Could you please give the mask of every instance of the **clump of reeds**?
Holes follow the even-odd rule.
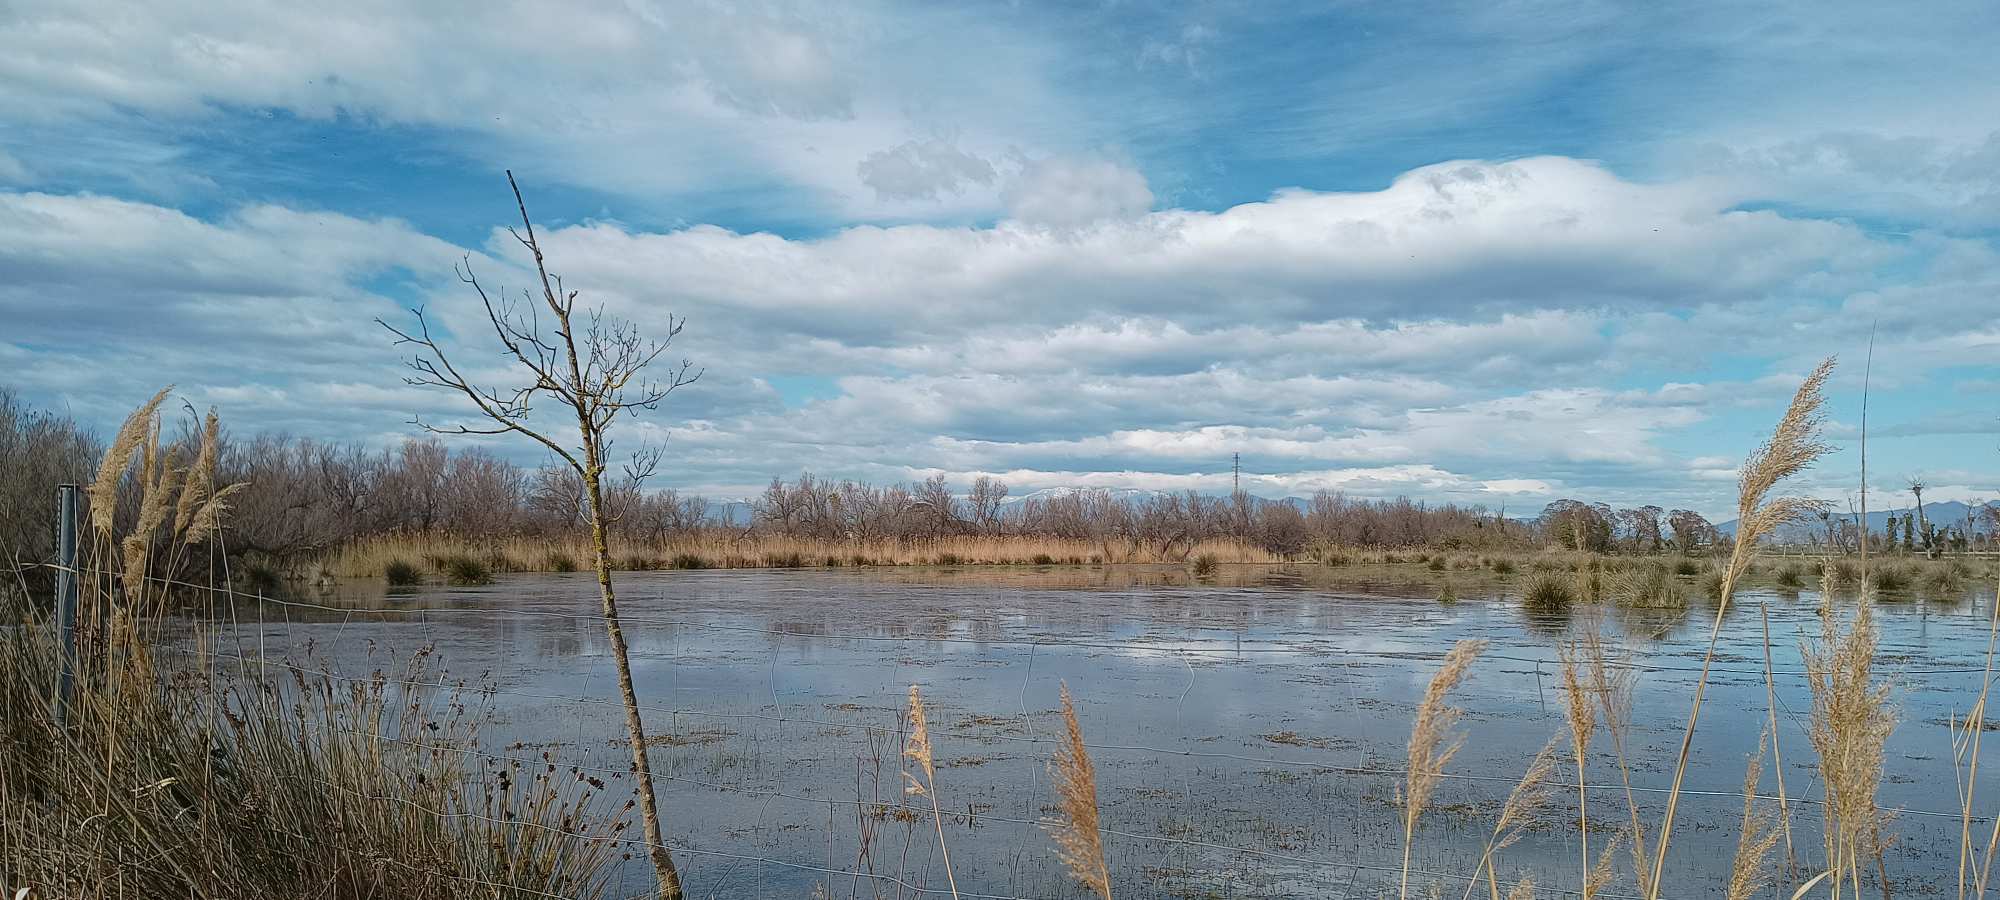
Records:
[[[443,576],[449,584],[456,586],[479,586],[492,584],[494,579],[491,569],[485,561],[468,554],[452,554],[440,558],[436,564],[439,574]]]
[[[1910,572],[1901,566],[1889,565],[1878,565],[1869,572],[1869,580],[1877,592],[1902,591],[1911,587],[1912,579]]]
[[[1573,579],[1549,572],[1537,572],[1524,584],[1522,599],[1524,606],[1531,611],[1540,613],[1553,614],[1568,610],[1577,600],[1577,594]]]
[[[1210,577],[1218,570],[1219,560],[1217,556],[1211,553],[1203,553],[1194,557],[1190,565],[1190,573],[1196,577]]]
[[[1822,572],[1831,575],[1836,582],[1846,584],[1857,583],[1861,577],[1861,570],[1853,561],[1842,558],[1832,560],[1822,563]]]
[[[1094,770],[1066,684],[1059,686],[1065,733],[1050,765],[1061,817],[1044,825],[1055,842],[1058,857],[1074,877],[1088,890],[1107,900],[1111,899],[1111,884],[1101,828]]]
[[[1517,566],[1512,560],[1501,558],[1493,561],[1491,567],[1491,571],[1496,574],[1505,575],[1514,574],[1517,570]]]
[[[1400,896],[1407,898],[1409,869],[1417,824],[1450,760],[1462,746],[1463,736],[1455,730],[1463,712],[1448,702],[1449,695],[1466,677],[1472,664],[1485,648],[1487,642],[1480,640],[1460,640],[1445,656],[1438,672],[1433,676],[1419,705],[1407,749],[1406,776],[1401,790],[1404,809],[1404,841]]]
[[[1775,581],[1778,586],[1789,589],[1801,588],[1804,584],[1805,569],[1797,563],[1787,563],[1776,570]]]
[[[926,710],[918,686],[913,684],[909,689],[908,700],[911,731],[902,756],[915,765],[921,778],[906,767],[903,772],[907,795],[924,797],[930,800],[939,848],[951,893],[955,899],[958,895],[947,843],[944,836],[942,815],[936,789],[934,754],[928,727]]]
[[[584,814],[592,789],[580,775],[537,760],[526,766],[485,755],[475,741],[472,722],[452,716],[432,717],[430,700],[391,692],[382,678],[354,686],[300,673],[282,682],[260,680],[254,671],[225,673],[226,685],[201,676],[152,678],[139,673],[80,681],[66,728],[56,726],[47,713],[57,654],[45,628],[0,633],[0,831],[27,839],[7,841],[6,877],[39,887],[35,896],[114,900],[166,897],[366,897],[453,900],[471,895],[593,897],[604,893],[621,824]],[[441,698],[438,708],[455,708],[462,698]]]
[[[1617,603],[1624,606],[1646,609],[1686,609],[1687,603],[1681,585],[1664,563],[1655,562],[1627,569],[1612,578],[1606,592]]]
[[[384,565],[383,576],[390,587],[414,586],[422,582],[422,571],[414,564],[404,559],[392,559]]]
[[[543,567],[546,571],[554,573],[572,573],[578,571],[578,564],[575,556],[559,550],[552,550],[543,557]]]
[[[378,674],[372,681],[337,681],[285,665],[284,679],[265,679],[255,659],[224,668],[197,627],[193,658],[155,667],[148,642],[168,597],[162,572],[177,573],[182,554],[217,533],[234,487],[214,483],[216,420],[211,413],[192,458],[158,443],[157,396],[128,420],[97,473],[91,522],[100,567],[118,574],[80,579],[81,609],[110,609],[119,640],[81,643],[79,671],[64,723],[58,725],[49,700],[61,656],[48,628],[0,629],[0,824],[7,874],[54,896],[101,900],[162,897],[392,897],[437,900],[467,896],[596,896],[602,892],[619,823],[581,816],[589,801],[581,773],[561,773],[550,758],[527,767],[480,752],[462,697],[436,703]],[[128,478],[139,495],[122,535],[113,492]],[[399,681],[412,686],[424,680],[413,670]]]
[[[1440,588],[1437,599],[1441,603],[1449,604],[1457,602],[1460,598],[1459,594],[1454,584],[1447,580]]]
[[[1706,568],[1700,561],[1684,557],[1675,562],[1673,568],[1673,574],[1680,576],[1696,576],[1701,574]]]

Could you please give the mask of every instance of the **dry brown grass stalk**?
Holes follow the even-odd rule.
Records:
[[[1726,567],[1714,620],[1680,747],[1653,858],[1654,864],[1642,895],[1649,900],[1658,898],[1682,786],[1690,761],[1705,690],[1724,619],[1736,582],[1753,560],[1758,542],[1781,525],[1819,507],[1816,502],[1801,498],[1769,496],[1778,483],[1806,469],[1832,449],[1822,439],[1824,385],[1833,370],[1834,360],[1828,357],[1803,381],[1771,437],[1747,458],[1739,478],[1738,529],[1730,560]]]
[[[1823,618],[1820,639],[1803,649],[1805,665],[1813,699],[1809,737],[1817,755],[1824,790],[1825,846],[1832,896],[1859,894],[1859,869],[1863,859],[1881,849],[1880,829],[1885,816],[1874,802],[1882,777],[1884,745],[1895,724],[1889,705],[1889,685],[1875,682],[1871,668],[1878,638],[1872,616],[1872,600],[1865,585],[1853,619],[1843,631],[1832,614]]]
[[[1748,761],[1743,788],[1744,806],[1740,826],[1739,837],[1725,894],[1727,900],[1748,900],[1762,890],[1769,880],[1768,857],[1780,836],[1775,822],[1770,815],[1758,815],[1755,806],[1755,793],[1761,780],[1763,757],[1772,734],[1768,730],[1761,735],[1757,753]]]
[[[1586,762],[1590,745],[1596,729],[1596,709],[1583,687],[1579,659],[1582,650],[1573,644],[1566,644],[1559,649],[1562,672],[1562,693],[1570,741],[1570,748],[1577,779],[1577,809],[1579,825],[1579,849],[1584,871],[1590,871],[1591,857],[1589,849],[1589,823],[1587,807],[1587,793]],[[1591,900],[1595,893],[1587,877],[1582,894],[1583,900]]]
[[[1636,875],[1642,882],[1650,870],[1645,833],[1632,783],[1627,746],[1632,721],[1631,716],[1634,670],[1612,661],[1600,634],[1594,628],[1586,631],[1581,641],[1589,692],[1596,701],[1613,748],[1614,758],[1624,791],[1629,818],[1628,842]]]
[[[959,897],[948,847],[944,834],[942,815],[936,789],[934,754],[927,722],[927,713],[918,686],[913,684],[909,689],[908,698],[911,732],[903,754],[905,759],[914,762],[922,775],[921,780],[906,768],[903,773],[906,783],[906,794],[927,797],[931,804],[938,843],[951,894],[955,898]]]
[[[1497,900],[1501,895],[1497,879],[1497,853],[1518,841],[1524,828],[1550,797],[1549,780],[1554,771],[1557,739],[1552,737],[1531,761],[1526,771],[1510,792],[1484,849],[1479,867],[1485,873],[1491,897]],[[1469,881],[1464,896],[1468,899],[1477,881]]]
[[[1463,737],[1454,730],[1463,712],[1448,703],[1448,696],[1466,677],[1472,664],[1487,645],[1483,640],[1460,640],[1445,656],[1440,670],[1433,676],[1419,705],[1408,747],[1406,777],[1402,790],[1404,809],[1404,841],[1400,896],[1407,899],[1409,868],[1417,823],[1443,773],[1444,768],[1462,745]]]
[[[1056,844],[1057,856],[1077,880],[1104,900],[1111,900],[1111,885],[1101,829],[1094,770],[1066,682],[1060,688],[1065,734],[1050,765],[1062,818],[1044,825]]]

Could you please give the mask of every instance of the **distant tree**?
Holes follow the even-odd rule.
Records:
[[[968,499],[975,525],[983,532],[991,533],[998,530],[1001,506],[1009,492],[1008,486],[1001,480],[980,474],[973,482]]]
[[[922,517],[926,524],[926,529],[931,537],[939,537],[957,530],[961,522],[958,510],[958,502],[951,492],[944,476],[937,474],[914,486],[912,492],[914,500],[913,507]]]
[[[1647,505],[1636,508],[1624,510],[1620,515],[1621,520],[1625,523],[1632,542],[1633,549],[1651,552],[1658,552],[1662,545],[1661,522],[1664,512],[1659,506]]]
[[[1918,523],[1918,531],[1926,536],[1925,543],[1927,547],[1933,543],[1930,539],[1931,532],[1923,505],[1922,494],[1926,486],[1920,479],[1910,478],[1908,486],[1916,501],[1915,513]]]
[[[1903,520],[1903,546],[1905,551],[1914,552],[1916,546],[1914,538],[1914,525],[1915,519],[1914,515],[1904,515]]]
[[[1601,504],[1593,504],[1567,499],[1553,501],[1544,509],[1542,520],[1551,541],[1566,548],[1581,551],[1603,552],[1611,549],[1613,530],[1610,508]]]
[[[1673,540],[1682,554],[1692,554],[1714,545],[1719,537],[1718,531],[1704,516],[1692,510],[1676,509],[1668,514],[1668,522],[1673,534]]]

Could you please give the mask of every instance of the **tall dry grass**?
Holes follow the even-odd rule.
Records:
[[[1445,656],[1438,672],[1434,674],[1419,705],[1408,744],[1405,779],[1401,789],[1403,808],[1403,851],[1399,895],[1407,899],[1410,864],[1418,822],[1452,758],[1462,746],[1463,736],[1455,729],[1464,712],[1449,704],[1449,694],[1465,680],[1473,663],[1486,647],[1486,642],[1479,640],[1459,640]]]
[[[1061,710],[1065,731],[1050,766],[1060,818],[1045,825],[1055,842],[1057,856],[1075,879],[1103,900],[1111,900],[1112,888],[1101,827],[1095,773],[1066,682],[1060,688]]]
[[[1808,736],[1818,759],[1823,795],[1826,880],[1832,897],[1857,896],[1861,889],[1860,870],[1864,860],[1883,851],[1880,833],[1886,814],[1875,805],[1884,765],[1884,746],[1896,722],[1889,703],[1889,685],[1873,678],[1873,663],[1878,639],[1868,588],[1864,588],[1851,619],[1843,628],[1835,614],[1823,615],[1821,635],[1804,649],[1804,661],[1813,701]]]
[[[129,900],[165,897],[309,897],[359,900],[599,896],[624,823],[585,814],[593,794],[612,789],[547,761],[524,766],[479,751],[472,696],[433,697],[404,690],[399,683],[422,681],[419,670],[357,683],[286,669],[289,677],[266,679],[260,665],[227,665],[201,630],[165,647],[158,643],[158,617],[172,599],[156,572],[202,547],[225,510],[230,490],[213,484],[213,452],[176,453],[160,443],[157,413],[164,391],[126,421],[91,486],[107,498],[124,482],[138,486],[138,504],[124,531],[111,503],[93,504],[89,526],[98,556],[79,584],[84,619],[75,686],[64,725],[56,722],[49,692],[62,658],[46,621],[0,630],[0,854],[11,887],[31,889],[36,897]],[[201,448],[213,448],[218,426],[210,418]]]
[[[1771,497],[1772,490],[1781,482],[1805,470],[1832,449],[1821,439],[1825,383],[1832,371],[1835,361],[1828,357],[1804,380],[1768,441],[1752,452],[1740,472],[1738,498],[1738,530],[1735,544],[1724,573],[1715,616],[1674,769],[1650,874],[1644,881],[1646,900],[1658,898],[1681,791],[1693,749],[1693,743],[1716,649],[1735,584],[1748,569],[1761,539],[1783,525],[1818,507],[1816,502],[1796,497]]]
[[[1160,553],[1153,546],[1121,540],[1098,541],[1025,535],[965,536],[902,540],[825,540],[712,528],[699,533],[658,542],[612,539],[611,552],[617,567],[628,570],[838,567],[853,566],[995,565],[1182,564],[1181,553]],[[378,578],[398,563],[410,565],[454,557],[475,558],[502,572],[563,571],[593,552],[584,539],[539,537],[473,538],[437,533],[409,533],[368,538],[337,548],[316,564],[330,576],[348,578]],[[1281,558],[1244,541],[1214,540],[1197,544],[1187,558],[1211,559],[1220,564],[1277,563]]]
[[[934,749],[931,742],[927,711],[917,685],[912,684],[908,694],[908,710],[911,732],[902,754],[907,763],[903,774],[906,781],[905,790],[907,794],[927,798],[930,803],[939,848],[952,897],[957,898],[959,894],[943,829],[943,822],[937,790]],[[914,764],[918,772],[914,773],[907,768],[907,764]]]

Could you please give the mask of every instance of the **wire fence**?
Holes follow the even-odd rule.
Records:
[[[1029,734],[981,733],[969,739],[1048,753],[1064,742],[1056,737],[1035,735],[1026,697],[1036,655],[1047,649],[1156,653],[1185,665],[1190,692],[1198,675],[1193,660],[1222,661],[1278,655],[1337,658],[1343,665],[1390,663],[1421,669],[1442,660],[1444,653],[1361,649],[1314,641],[1238,641],[1227,647],[1161,645],[1146,641],[1103,641],[1001,633],[977,637],[931,634],[882,634],[744,625],[624,612],[619,617],[624,627],[668,629],[675,633],[729,635],[847,646],[967,645],[1025,650],[1020,717]],[[174,579],[147,577],[164,587],[206,592],[227,602],[232,617],[242,603],[257,609],[259,621],[230,621],[234,652],[208,651],[208,658],[265,675],[272,669],[344,683],[392,685],[412,692],[440,688],[442,681],[392,677],[380,671],[342,672],[322,660],[317,666],[265,652],[264,642],[274,624],[262,616],[280,610],[287,631],[296,626],[291,612],[341,618],[334,641],[357,616],[413,623],[428,630],[433,618],[478,617],[601,625],[601,615],[509,606],[372,608],[236,593],[227,588]],[[1085,741],[1091,754],[1238,764],[1265,770],[1294,770],[1317,775],[1376,780],[1394,790],[1406,773],[1400,768],[1339,762],[1333,759],[1250,754],[1143,743]],[[1113,841],[1183,849],[1334,873],[1397,876],[1402,867],[1350,858],[1338,859],[1121,826],[1102,829]],[[910,896],[950,895],[927,878],[702,846],[681,840],[662,843],[673,854],[787,870],[813,877],[869,883]],[[884,742],[907,734],[900,720],[894,725],[785,713],[773,680],[772,712],[641,703],[641,712],[679,723],[683,718],[860,731]],[[692,776],[657,767],[652,778],[668,784],[766,802],[781,802],[863,814],[885,804],[859,796],[843,799]],[[355,729],[335,729],[352,736],[509,765],[558,765],[568,770],[618,777],[632,773],[630,765],[601,765],[562,756],[529,757]],[[485,684],[477,692],[522,701],[590,707],[623,707],[621,700]],[[1035,831],[1046,820],[968,809],[938,808],[939,818],[970,827],[993,823]],[[1539,696],[1546,669],[1559,660],[1489,652],[1481,660],[1510,664],[1484,673],[1535,678]],[[1678,795],[1740,805],[1747,799],[1775,804],[1780,796],[1736,788],[1682,787]],[[1504,791],[1519,781],[1518,775],[1446,771],[1445,780]],[[1622,800],[1628,786],[1611,780],[1582,785],[1552,778],[1549,788]],[[420,811],[448,819],[471,819],[511,828],[552,828],[542,823],[424,807]],[[1637,673],[1695,673],[1701,667],[1612,658],[1605,664]],[[1799,678],[1805,670],[1714,666],[1711,675]],[[1904,677],[1982,674],[1983,666],[1909,666],[1898,671]],[[1964,811],[1899,807],[1895,816],[1962,822]],[[651,849],[645,840],[556,829],[564,837],[606,841],[637,850]],[[1419,867],[1411,875],[1441,882],[1478,882],[1485,876]],[[1790,792],[1782,799],[1797,808],[1815,808],[1824,803],[1807,789]],[[956,896],[989,900],[1029,900],[1027,896],[958,890]],[[892,806],[927,818],[932,807],[905,804],[899,784]],[[1637,782],[1628,788],[1635,795],[1660,796],[1670,788]],[[1797,728],[1807,728],[1803,714],[1786,706],[1779,712]],[[674,660],[677,655],[634,652],[631,659]],[[75,571],[96,578],[122,574],[86,568]],[[1026,796],[1041,794],[1039,783],[1022,787]],[[255,629],[256,650],[246,647],[248,629]],[[1629,896],[1602,890],[1596,896],[1629,900]],[[299,649],[289,633],[284,651]],[[1991,822],[1991,816],[1971,816],[1970,822]],[[369,798],[413,804],[407,798]],[[327,789],[353,791],[327,782]]]

